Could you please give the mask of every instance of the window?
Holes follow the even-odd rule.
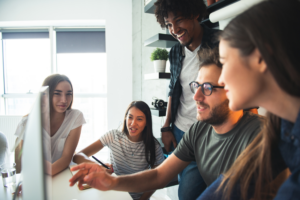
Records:
[[[32,95],[24,96],[21,99],[22,94],[31,94],[38,91],[44,78],[51,73],[50,66],[50,40],[47,32],[32,33],[28,32],[21,33],[3,33],[3,50],[4,82],[5,106],[5,113],[9,115],[23,115],[28,113],[33,101]]]
[[[0,109],[4,109],[3,113],[7,115],[24,115],[29,113],[34,100],[34,95],[39,89],[44,79],[49,75],[53,73],[63,74],[69,77],[73,85],[74,91],[74,95],[73,108],[82,111],[87,123],[83,126],[80,140],[76,150],[80,150],[93,142],[106,132],[107,128],[107,74],[105,44],[105,34],[104,29],[83,29],[77,30],[56,28],[52,33],[56,36],[51,38],[48,31],[28,32],[2,32],[2,39],[3,50],[2,54],[4,75],[2,92],[1,97],[4,105]],[[56,62],[51,66],[51,60],[54,56]],[[107,149],[100,153],[108,156]],[[51,51],[52,46],[56,47],[54,52]]]
[[[56,35],[57,57],[57,69],[58,73],[67,75],[71,80],[73,85],[75,98],[74,99],[73,107],[82,111],[87,122],[83,127],[81,137],[77,149],[82,149],[98,139],[107,129],[107,123],[106,119],[107,113],[106,107],[107,107],[106,95],[107,85],[106,87],[107,80],[105,42],[105,35],[103,31],[92,31],[94,32],[86,31],[60,31],[58,30]],[[106,154],[105,150],[100,152]]]

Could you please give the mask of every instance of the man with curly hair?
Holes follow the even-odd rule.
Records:
[[[200,49],[213,48],[219,44],[213,41],[217,30],[211,29],[204,25],[200,24],[206,14],[206,6],[202,0],[157,0],[155,14],[157,21],[162,28],[167,28],[172,36],[180,42],[173,46],[169,54],[171,77],[169,87],[170,88],[167,109],[166,120],[161,130],[162,134],[162,138],[165,148],[168,152],[175,148],[182,138],[184,133],[188,131],[191,126],[196,122],[197,109],[193,99],[193,94],[189,88],[189,82],[196,79],[198,70],[201,62],[198,58],[197,53]],[[178,175],[179,187],[178,193],[179,199],[195,199],[207,187],[198,170],[196,162],[193,162]]]

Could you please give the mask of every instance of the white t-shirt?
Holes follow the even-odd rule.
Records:
[[[196,115],[197,117],[196,104],[193,98],[194,94],[190,91],[189,83],[196,80],[198,73],[200,65],[200,62],[198,56],[198,51],[200,47],[199,45],[192,53],[188,48],[184,47],[185,55],[185,57],[182,64],[182,69],[179,77],[180,83],[182,87],[182,93],[180,97],[180,102],[175,119],[175,124],[178,128],[184,132],[188,131],[192,124],[193,124],[198,121],[197,120]]]
[[[61,157],[64,147],[65,142],[71,130],[72,130],[86,123],[82,113],[81,111],[74,109],[66,110],[65,117],[62,124],[55,134],[55,135],[51,137],[49,136],[51,135],[44,130],[43,129],[44,137],[49,144],[51,140],[51,162],[53,163]],[[24,116],[18,126],[16,131],[15,136],[24,138],[24,134],[25,128],[27,121],[28,116]]]
[[[108,146],[111,151],[110,158],[113,166],[114,172],[118,175],[133,174],[150,168],[150,165],[147,163],[145,155],[145,146],[143,141],[137,142],[133,142],[129,140],[126,134],[118,130],[111,130],[101,137],[100,140],[103,146]],[[157,141],[155,145],[156,153],[156,160],[154,165],[160,165],[164,160],[162,149],[159,143]],[[130,193],[133,199],[139,199],[143,193]]]

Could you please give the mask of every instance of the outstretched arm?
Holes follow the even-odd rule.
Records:
[[[162,188],[169,183],[172,179],[174,177],[187,166],[189,162],[182,161],[173,154],[167,158],[161,165],[154,169],[148,170],[133,174],[115,177],[108,174],[102,168],[95,164],[89,163],[84,163],[74,167],[70,170],[74,171],[79,170],[69,181],[71,187],[77,182],[80,189],[83,189],[82,184],[87,184],[94,188],[104,191],[111,190],[125,191],[132,192],[140,192],[149,191],[157,189]]]
[[[139,200],[148,200],[156,190],[151,190],[153,191],[148,191],[143,193],[143,194],[140,198]],[[157,166],[154,166],[153,169],[157,168]]]

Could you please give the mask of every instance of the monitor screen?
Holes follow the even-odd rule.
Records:
[[[22,175],[23,179],[22,190],[24,200],[40,199],[47,200],[51,199],[52,193],[51,186],[52,188],[51,180],[51,176],[47,175],[47,172],[52,170],[46,166],[51,166],[51,148],[50,125],[50,117],[49,94],[49,90],[47,85],[46,87],[42,87],[40,91],[37,95],[35,102],[30,113],[28,117],[25,134],[23,147],[22,152]]]

